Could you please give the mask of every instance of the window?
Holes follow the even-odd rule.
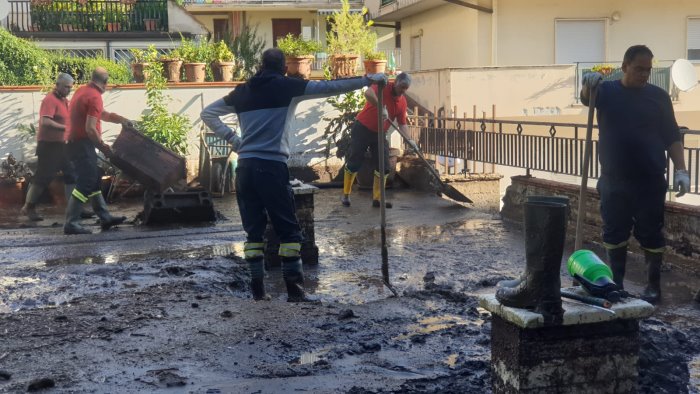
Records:
[[[213,19],[214,27],[214,40],[217,41],[223,40],[227,36],[231,30],[229,26],[229,19],[220,19],[216,18],[218,19]]]
[[[555,21],[555,64],[571,64],[580,62],[591,63],[598,63],[606,61],[605,50],[605,31],[606,21],[603,19],[599,20],[559,20]]]
[[[411,71],[417,71],[421,70],[421,36],[416,36],[411,38]]]
[[[700,60],[700,18],[689,18],[687,26],[687,59],[693,61],[693,60],[697,61]]]

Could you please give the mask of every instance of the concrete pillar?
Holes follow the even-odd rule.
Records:
[[[299,182],[293,188],[297,218],[304,237],[301,248],[301,257],[304,264],[318,264],[318,248],[315,244],[314,219],[314,195],[319,188]],[[278,255],[279,245],[279,241],[268,218],[268,223],[265,234],[266,243],[265,258],[268,264],[280,265],[280,260]]]
[[[491,350],[492,388],[494,393],[636,393],[638,371],[637,367],[639,347],[639,319],[650,316],[654,309],[652,305],[639,299],[629,299],[613,305],[614,314],[576,302],[563,302],[565,311],[562,326],[545,326],[541,315],[527,310],[502,306],[493,295],[482,295],[480,299],[480,306],[492,313]],[[581,292],[585,291],[577,287],[566,290]]]

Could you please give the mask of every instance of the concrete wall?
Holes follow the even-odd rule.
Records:
[[[31,139],[26,139],[18,129],[19,125],[37,124],[40,104],[45,94],[37,89],[27,89],[11,91],[0,89],[0,158],[4,158],[11,152],[19,160],[31,162],[35,161],[34,151],[36,143]],[[303,101],[297,109],[292,128],[296,133],[290,137],[292,148],[292,157],[289,163],[290,167],[323,166],[326,162],[324,155],[325,141],[322,137],[326,122],[321,119],[325,116],[333,116],[335,110],[322,99]],[[199,131],[202,125],[199,117],[202,107],[224,96],[232,89],[233,85],[223,86],[212,85],[211,87],[202,86],[192,87],[174,87],[166,91],[173,98],[169,106],[171,111],[188,115],[194,124],[189,135],[188,171],[192,177],[198,169],[199,151]],[[128,87],[109,89],[103,96],[105,109],[133,119],[140,119],[146,108],[145,90],[140,87]],[[119,125],[103,122],[103,130],[106,141],[111,143],[121,130]],[[328,164],[336,168],[343,164],[333,155]]]
[[[479,52],[484,50],[480,45],[487,41],[480,42],[478,36],[483,18],[479,17],[475,10],[453,4],[445,3],[445,4],[416,15],[401,20],[402,50],[402,70],[412,70],[411,61],[413,50],[411,38],[420,36],[421,41],[420,60],[420,70],[426,70],[439,68],[462,67],[468,67],[490,64],[490,51],[486,55]],[[481,63],[485,59],[489,59],[487,63]],[[490,24],[485,28],[490,30]]]
[[[681,268],[689,272],[698,273],[700,269],[697,264],[700,258],[700,206],[693,206],[672,202],[666,202],[665,225],[664,230],[668,246],[666,253],[673,254]],[[503,206],[501,213],[504,218],[518,222],[522,221],[522,206],[528,195],[568,196],[570,200],[571,211],[569,218],[567,231],[569,238],[573,238],[575,234],[576,221],[578,216],[579,186],[524,176],[511,177],[511,183],[503,199]],[[584,240],[601,244],[601,234],[602,222],[599,210],[599,195],[594,188],[589,187],[586,206],[587,212],[584,222]],[[630,241],[630,249],[640,253],[637,241]]]
[[[587,107],[576,102],[574,88],[576,68],[572,65],[550,65],[546,66],[477,67],[473,68],[429,70],[412,73],[413,83],[408,93],[422,105],[430,109],[443,107],[452,109],[457,106],[460,117],[465,111],[470,118],[475,104],[477,107],[477,114],[480,118],[485,111],[487,117],[491,117],[494,104],[497,118],[521,119],[526,120],[577,123],[586,123]],[[673,103],[678,123],[686,126],[693,130],[700,130],[700,87],[687,92],[680,92]],[[700,76],[700,63],[695,68]]]
[[[638,0],[632,1],[610,0],[590,0],[585,2],[548,0],[523,1],[519,0],[497,0],[497,34],[496,65],[526,65],[555,63],[555,19],[595,19],[606,18],[607,24],[606,61],[621,60],[625,50],[631,45],[642,43],[650,47],[658,60],[670,60],[686,57],[686,42],[687,18],[700,15],[700,2],[692,0]],[[617,11],[621,17],[618,21],[613,21],[610,16]],[[589,59],[595,61],[604,59]]]

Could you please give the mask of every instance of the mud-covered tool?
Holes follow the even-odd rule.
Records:
[[[417,144],[401,131],[399,127],[390,119],[389,120],[391,125],[411,147],[423,162],[437,181],[439,189],[437,194],[443,194],[449,198],[456,201],[466,203],[473,203],[473,201],[452,186],[443,182],[437,170],[426,160]]]
[[[603,298],[584,295],[578,294],[570,291],[562,290],[561,295],[562,297],[571,299],[579,301],[588,304],[605,308],[611,308],[612,304],[611,302]]]
[[[378,150],[379,156],[378,160],[380,177],[380,209],[381,254],[382,260],[381,268],[384,285],[392,292],[394,296],[398,296],[397,292],[393,287],[390,282],[388,258],[388,252],[386,238],[386,201],[385,189],[383,181],[385,172],[384,144],[386,143],[386,138],[385,134],[381,132],[384,122],[382,109],[383,107],[383,92],[387,82],[380,82],[378,85],[378,92],[377,96],[378,104],[378,130],[381,130],[378,134]]]

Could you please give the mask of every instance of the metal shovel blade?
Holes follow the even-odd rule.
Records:
[[[449,198],[456,201],[466,203],[473,203],[473,201],[452,186],[448,184],[443,184],[441,192],[443,194]]]
[[[473,201],[452,186],[443,182],[439,174],[431,164],[426,160],[418,146],[413,143],[411,139],[401,131],[399,127],[391,120],[389,119],[391,125],[411,147],[415,152],[434,177],[438,183],[439,193],[444,195],[453,200],[465,203],[473,203]]]

